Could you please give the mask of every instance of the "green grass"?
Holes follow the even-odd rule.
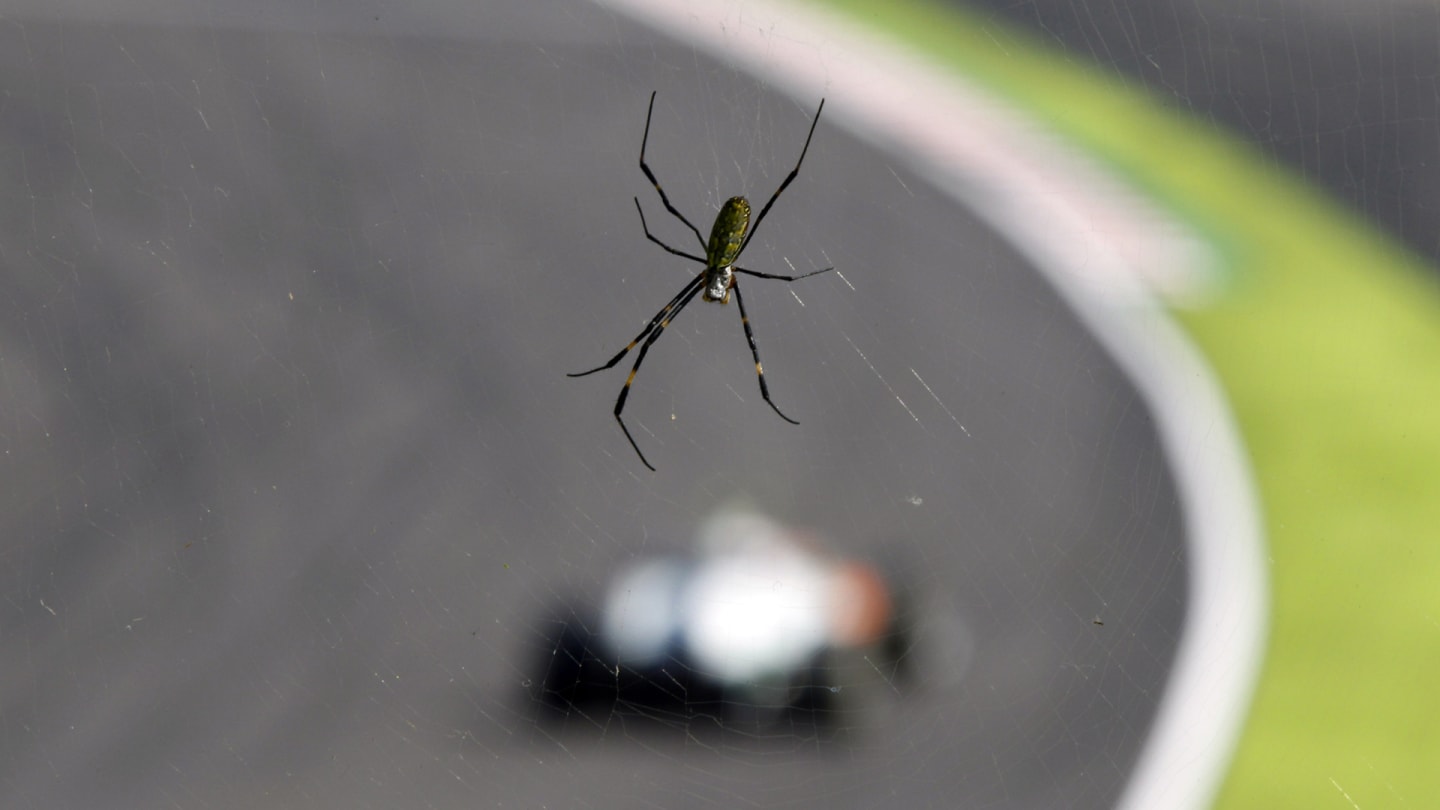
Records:
[[[857,0],[833,0],[825,4],[907,42],[1016,103],[1105,161],[1214,241],[1226,260],[1229,280],[1216,300],[1177,315],[1222,379],[1252,458],[1265,514],[1273,603],[1271,634],[1263,674],[1240,746],[1217,803],[1219,808],[1440,807],[1440,527],[1440,292],[1424,264],[1307,185],[1270,165],[1259,152],[1097,68],[997,23],[915,0],[881,6]]]

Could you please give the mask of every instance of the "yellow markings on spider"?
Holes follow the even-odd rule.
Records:
[[[785,415],[771,399],[736,273],[759,278],[791,282],[834,270],[829,267],[794,276],[765,273],[739,267],[735,264],[780,195],[797,176],[815,131],[824,103],[820,102],[796,164],[751,222],[751,205],[744,196],[731,197],[722,206],[715,219],[708,242],[701,235],[699,230],[674,206],[645,159],[656,94],[651,94],[638,165],[656,191],[664,208],[692,232],[704,251],[704,257],[669,246],[650,232],[637,196],[634,200],[646,238],[670,253],[702,265],[704,269],[687,283],[649,322],[639,335],[606,363],[590,370],[566,375],[579,377],[611,368],[643,341],[636,359],[615,403],[613,414],[630,444],[646,467],[654,471],[625,424],[622,414],[630,389],[640,366],[649,350],[676,315],[703,291],[702,300],[726,305],[734,293],[745,335],[752,354],[762,397],[781,418],[793,424],[799,423]]]
[[[732,265],[737,258],[749,225],[751,209],[745,197],[731,197],[724,203],[715,220],[706,252],[708,267],[727,267]]]

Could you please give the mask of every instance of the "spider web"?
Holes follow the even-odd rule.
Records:
[[[0,786],[7,806],[1108,806],[1116,802],[1151,726],[1180,637],[1187,594],[1186,526],[1153,419],[1124,373],[1016,247],[932,186],[904,159],[857,141],[828,105],[799,178],[774,207],[744,259],[752,270],[787,274],[838,268],[796,284],[744,279],[747,304],[776,402],[802,423],[784,424],[761,400],[736,308],[696,303],[677,316],[637,376],[626,415],[658,474],[645,471],[609,415],[626,365],[608,374],[565,379],[612,355],[696,270],[644,240],[630,197],[638,196],[660,238],[689,249],[635,164],[647,97],[658,90],[648,158],[675,204],[704,230],[722,200],[739,192],[763,201],[793,165],[818,98],[798,103],[734,68],[604,10],[562,2],[500,10],[277,11],[263,26],[254,17],[137,13],[103,20],[34,13],[0,18],[0,442],[5,446]],[[885,583],[885,626],[862,642],[814,641],[800,664],[709,658],[665,605],[699,597],[717,515],[744,515],[792,565],[784,577],[762,566],[745,573],[756,591],[813,598],[811,577],[852,563]],[[606,605],[642,592],[626,574],[669,565],[660,652],[641,662],[624,636],[657,617],[631,604],[628,614]]]

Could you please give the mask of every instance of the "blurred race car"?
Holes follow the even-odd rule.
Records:
[[[694,555],[647,558],[614,575],[596,607],[564,607],[555,618],[553,645],[538,657],[529,697],[552,719],[570,725],[605,727],[618,719],[693,727],[697,720],[713,722],[717,727],[762,729],[801,723],[808,727],[856,727],[867,708],[898,693],[909,646],[906,612],[894,586],[876,565],[831,554],[818,536],[790,529],[754,512],[728,509],[711,516],[699,528]]]

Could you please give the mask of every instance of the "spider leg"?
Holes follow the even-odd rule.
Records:
[[[798,425],[798,421],[785,415],[772,400],[766,383],[757,345],[751,328],[737,279],[732,285],[741,316],[742,324],[754,361],[761,392],[764,399],[781,418],[790,423]]]
[[[818,108],[804,146],[795,166],[761,209],[751,226],[749,232],[736,255],[739,255],[753,238],[758,228],[768,212],[781,194],[798,175],[800,167],[807,152],[824,104],[824,99],[822,99]]]
[[[672,254],[683,257],[702,264],[707,264],[706,260],[698,256],[673,248],[656,237],[649,231],[642,208],[636,196],[635,203],[641,219],[645,235],[648,239]]]
[[[684,307],[688,299],[687,294],[692,297],[704,280],[703,272],[684,286],[650,321],[647,325],[629,344],[606,363],[593,369],[576,373],[567,373],[567,377],[581,377],[613,367],[637,345],[655,330],[670,313]],[[687,299],[683,303],[682,298]]]
[[[706,244],[698,229],[680,212],[673,206],[658,180],[645,161],[645,153],[648,140],[648,133],[653,113],[653,107],[656,96],[656,91],[652,91],[642,143],[642,147],[639,160],[639,166],[650,181],[659,195],[665,208],[688,227],[695,234],[703,249]]]
[[[761,278],[791,282],[797,281],[801,279],[831,271],[835,267],[829,267],[795,276],[789,276],[774,274],[763,273],[738,267],[732,267],[735,272]]]
[[[691,301],[701,288],[699,281],[703,279],[703,274],[689,285],[677,304],[669,305],[658,316],[658,323],[640,348],[635,362],[617,399],[614,410],[614,415],[628,440],[646,467],[655,472],[655,467],[648,462],[625,424],[621,415],[634,379],[649,349],[671,322],[673,315],[667,316],[670,311],[677,315]]]

